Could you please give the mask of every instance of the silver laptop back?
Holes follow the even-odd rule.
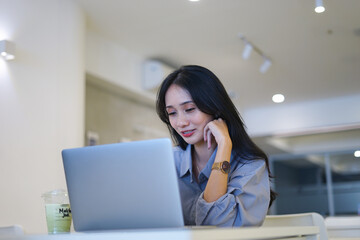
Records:
[[[62,150],[62,156],[72,212],[74,228],[77,231],[91,231],[140,228],[171,228],[184,226],[176,172],[171,143],[170,139],[155,139],[151,140],[103,145]]]

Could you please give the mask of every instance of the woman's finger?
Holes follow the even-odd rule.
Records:
[[[207,139],[208,149],[210,149],[211,145],[211,132],[209,129],[207,132]]]
[[[209,128],[208,129],[208,125],[206,125],[203,132],[203,136],[205,143],[207,140],[207,132]]]

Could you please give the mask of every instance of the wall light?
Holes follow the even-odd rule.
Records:
[[[15,44],[9,41],[5,40],[1,40],[0,43],[0,55],[6,60],[13,60],[15,57]]]
[[[325,6],[324,8],[323,1],[321,0],[315,0],[315,9],[314,9],[316,13],[321,13],[325,11]]]

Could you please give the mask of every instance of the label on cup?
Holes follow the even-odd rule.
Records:
[[[71,213],[70,204],[47,204],[45,205],[46,211],[46,217],[47,221],[48,233],[54,234],[59,233],[70,232],[71,221],[72,217]]]

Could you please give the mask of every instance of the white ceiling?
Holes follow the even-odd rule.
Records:
[[[175,67],[187,64],[198,64],[208,67],[220,78],[228,90],[236,94],[234,101],[241,111],[248,108],[269,106],[273,104],[271,98],[274,93],[283,93],[286,98],[285,104],[297,102],[360,94],[360,0],[324,0],[326,11],[320,14],[314,12],[314,0],[202,0],[195,2],[183,0],[77,0],[83,8],[88,18],[88,27],[133,52],[147,58],[159,59]],[[261,56],[254,53],[245,61],[241,56],[244,45],[238,34],[242,34],[272,60],[273,64],[265,74],[258,72],[262,62]]]

